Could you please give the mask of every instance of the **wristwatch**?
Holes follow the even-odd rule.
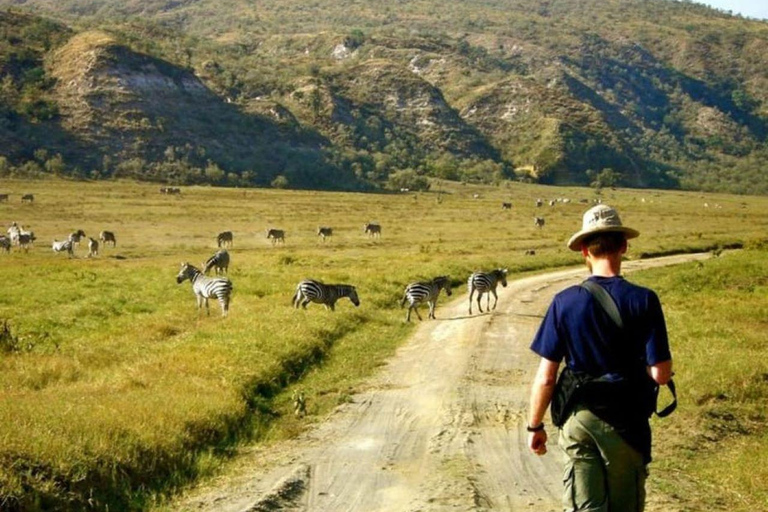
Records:
[[[545,425],[542,421],[540,424],[534,427],[529,426],[525,427],[528,432],[536,432],[541,431],[545,429]]]

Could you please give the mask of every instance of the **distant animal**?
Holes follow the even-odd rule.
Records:
[[[373,236],[381,237],[381,230],[382,230],[380,225],[375,223],[365,223],[364,226],[364,233],[368,234],[369,237],[375,237]]]
[[[528,256],[532,256],[536,254],[536,251],[533,249],[529,249],[525,251],[525,255]]]
[[[539,228],[542,228],[545,224],[545,219],[542,217],[534,217],[534,225]]]
[[[233,233],[230,231],[225,231],[217,234],[217,247],[232,247],[233,243]]]
[[[317,234],[318,236],[322,237],[323,242],[325,242],[327,237],[331,237],[333,233],[333,232],[332,228],[328,227],[318,227]]]
[[[549,206],[554,207],[556,205],[556,201],[554,200],[550,200],[549,202]]]
[[[300,305],[305,309],[310,302],[322,304],[328,309],[335,312],[335,303],[341,298],[348,297],[356,307],[360,305],[360,301],[355,287],[347,284],[325,284],[319,281],[310,279],[301,281],[297,286],[292,302],[296,309]]]
[[[161,194],[172,195],[177,195],[181,194],[181,189],[176,187],[162,187],[160,188],[160,192]]]
[[[502,210],[510,210],[512,207],[512,203],[510,202],[503,202],[502,205]]]
[[[75,246],[79,246],[80,240],[86,236],[86,234],[82,229],[78,229],[78,230],[70,234],[68,238]]]
[[[480,194],[475,193],[474,195],[473,193],[473,199],[478,199],[480,198]]]
[[[535,201],[536,207],[541,207],[543,204],[543,200],[539,198]]]
[[[1,250],[7,253],[10,252],[11,242],[9,238],[3,235],[0,235],[0,250]]]
[[[52,249],[54,253],[66,252],[70,257],[74,256],[73,246],[73,242],[68,239],[67,240],[61,241],[54,240],[52,244]]]
[[[295,417],[302,418],[306,415],[306,400],[304,392],[299,390],[294,390],[292,397]]]
[[[493,309],[495,309],[498,299],[496,291],[497,286],[500,282],[504,288],[507,286],[507,269],[497,269],[490,272],[476,272],[471,275],[468,280],[468,287],[470,291],[469,300],[469,314],[472,314],[472,300],[474,292],[478,291],[477,299],[478,307],[481,313],[483,312],[481,305],[481,299],[483,294],[488,294],[487,301],[487,310],[490,311],[490,295],[492,294],[495,300]]]
[[[186,280],[190,281],[197,300],[197,310],[201,309],[204,303],[207,314],[210,314],[208,300],[215,297],[219,302],[223,317],[228,315],[230,301],[233,288],[232,282],[228,278],[220,277],[207,277],[197,268],[185,262],[181,264],[180,271],[176,279],[177,283],[179,284]]]
[[[116,247],[116,238],[114,233],[110,231],[100,231],[99,239],[105,247],[107,243],[111,243],[113,247]]]
[[[0,194],[0,202],[8,202],[9,200],[9,194]]]
[[[22,194],[21,201],[23,203],[27,202],[31,203],[34,202],[34,195],[32,194],[24,194],[23,196]]]
[[[99,249],[99,242],[90,236],[88,246],[89,252],[87,256],[88,257],[93,257],[98,255]]]
[[[27,251],[30,245],[32,245],[36,238],[33,232],[23,232],[18,235],[17,240],[19,247]]]
[[[217,275],[221,273],[228,273],[228,268],[230,261],[229,253],[225,250],[219,250],[203,264],[203,274],[206,274],[213,267]]]
[[[428,318],[435,319],[435,311],[438,295],[443,288],[448,296],[452,295],[450,278],[447,276],[439,276],[427,282],[417,282],[407,285],[401,302],[401,309],[407,301],[410,303],[406,317],[406,322],[410,321],[411,312],[414,311],[421,322],[422,319],[418,311],[418,306],[425,302],[428,304],[429,310]]]
[[[266,229],[266,238],[271,240],[273,245],[279,242],[285,243],[285,234],[284,230],[276,229]]]

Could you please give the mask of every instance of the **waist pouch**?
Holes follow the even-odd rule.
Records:
[[[643,371],[632,377],[628,377],[618,374],[606,374],[598,377],[566,367],[559,376],[551,403],[552,422],[560,428],[577,406],[585,406],[598,416],[631,419],[646,419],[655,413],[660,417],[668,416],[676,407],[677,403],[674,382],[670,381],[668,385],[675,400],[661,411],[657,411],[657,401],[659,386]]]

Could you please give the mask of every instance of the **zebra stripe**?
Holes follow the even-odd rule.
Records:
[[[233,286],[231,282],[228,278],[218,277],[207,277],[197,268],[187,263],[182,263],[180,271],[176,279],[179,284],[188,279],[192,283],[192,287],[197,299],[197,308],[201,309],[202,305],[205,305],[207,313],[210,314],[209,308],[208,299],[214,297],[219,301],[222,312],[222,316],[227,316]]]
[[[493,294],[495,301],[493,307],[495,310],[498,299],[496,289],[499,282],[506,288],[507,282],[506,277],[507,273],[507,269],[497,269],[487,273],[476,272],[471,275],[468,280],[468,288],[470,289],[469,302],[469,314],[472,314],[472,300],[474,292],[478,291],[477,299],[478,307],[481,313],[483,312],[481,305],[481,299],[483,294],[488,294],[487,303],[487,310],[490,311],[490,295]]]
[[[447,295],[452,296],[451,285],[449,276],[440,276],[428,282],[418,282],[409,284],[406,288],[401,303],[402,308],[406,302],[410,303],[406,317],[406,322],[410,321],[411,310],[415,312],[421,322],[422,319],[418,311],[418,305],[427,302],[429,307],[429,319],[435,319],[435,310],[437,299],[441,290],[445,289]]]
[[[226,250],[219,250],[203,264],[203,274],[206,274],[213,266],[217,275],[221,273],[228,273],[228,267],[230,260],[230,256]]]
[[[325,305],[326,309],[335,310],[335,304],[340,298],[347,297],[356,307],[360,305],[360,301],[355,287],[350,285],[342,284],[325,284],[319,281],[313,280],[303,280],[297,286],[292,302],[296,309],[300,305],[305,309],[310,302],[313,302]]]

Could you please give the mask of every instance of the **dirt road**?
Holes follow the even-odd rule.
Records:
[[[531,454],[526,447],[526,413],[529,387],[539,359],[527,349],[553,294],[587,277],[586,269],[579,268],[511,281],[506,289],[500,289],[498,308],[490,314],[467,315],[467,295],[437,309],[438,320],[421,323],[415,334],[373,381],[369,391],[358,395],[318,428],[276,449],[253,453],[253,466],[237,481],[188,499],[178,507],[185,510],[211,510],[227,512],[262,511],[440,511],[560,511],[562,455],[556,445],[556,432],[550,428],[549,453],[541,458]],[[624,272],[704,258],[708,255],[684,255],[625,263]]]

